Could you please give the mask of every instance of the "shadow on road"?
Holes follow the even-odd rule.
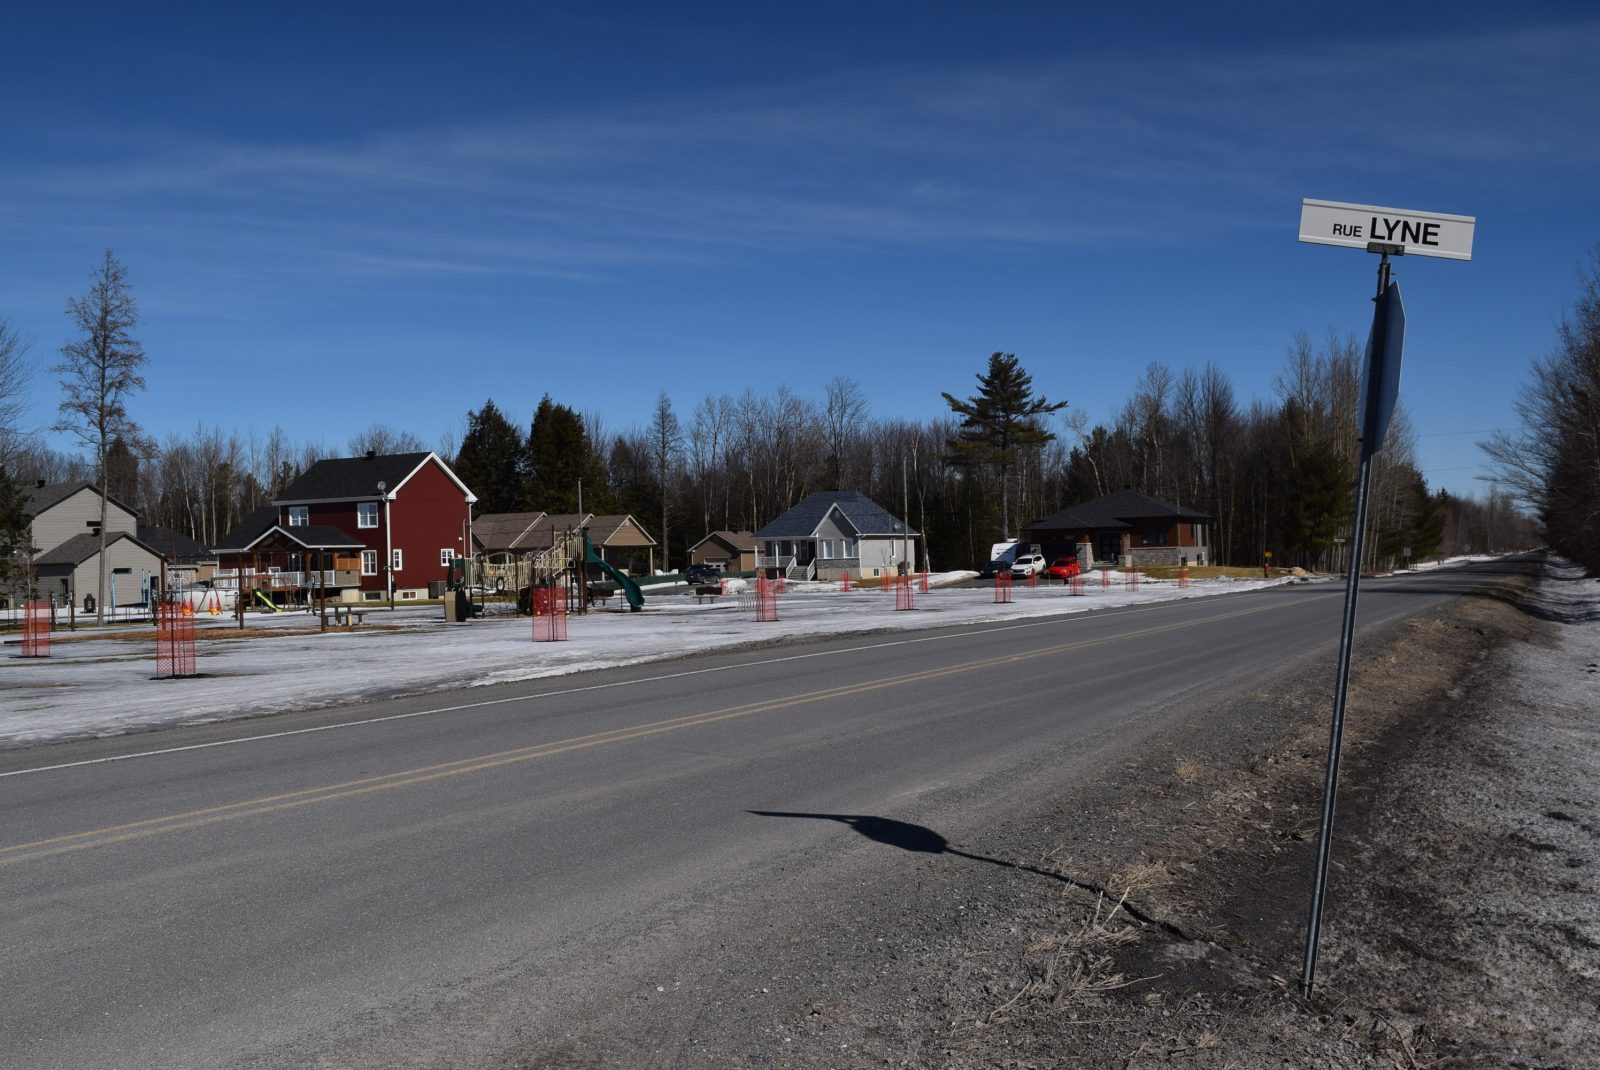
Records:
[[[910,852],[936,855],[943,854],[1029,873],[1057,881],[1121,904],[1123,911],[1140,922],[1155,926],[1181,939],[1190,940],[1192,936],[1173,923],[1153,917],[1098,883],[1055,870],[963,851],[951,845],[944,836],[924,826],[878,816],[748,810],[754,816],[833,821],[846,825],[870,840]]]

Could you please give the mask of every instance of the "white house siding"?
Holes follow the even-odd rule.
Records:
[[[869,577],[895,573],[902,559],[909,559],[908,569],[914,568],[918,550],[917,543],[919,536],[911,536],[908,556],[905,536],[864,536],[859,541],[860,575]]]
[[[46,552],[76,536],[91,531],[90,520],[98,525],[100,517],[100,496],[89,488],[83,488],[47,509],[32,521],[32,535],[34,546],[41,552]],[[107,536],[121,532],[136,536],[137,519],[132,513],[113,502],[107,501]]]

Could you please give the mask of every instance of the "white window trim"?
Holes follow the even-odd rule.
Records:
[[[403,567],[403,557],[401,548],[394,548],[392,551],[392,571],[397,572],[402,571]]]
[[[309,526],[309,506],[289,506],[288,511],[288,526]]]
[[[443,567],[450,567],[453,563],[457,552],[451,547],[440,549],[440,562]]]
[[[378,552],[374,550],[362,550],[360,556],[360,574],[364,576],[376,576],[378,572]]]
[[[379,502],[362,502],[357,504],[357,528],[376,528],[380,526],[380,515]]]

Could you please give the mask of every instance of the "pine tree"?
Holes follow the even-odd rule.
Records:
[[[480,514],[519,511],[525,504],[525,490],[522,470],[526,444],[518,429],[505,417],[492,400],[487,400],[481,409],[468,414],[468,427],[453,466],[458,476],[478,497],[477,507]]]
[[[979,393],[963,401],[948,393],[941,393],[953,412],[963,418],[956,436],[947,441],[950,463],[963,466],[993,465],[1000,481],[1002,534],[1010,535],[1009,494],[1009,475],[1021,448],[1041,446],[1056,437],[1042,426],[1039,418],[1064,408],[1068,402],[1053,402],[1034,396],[1031,375],[1025,372],[1014,354],[994,352],[989,359],[987,372],[978,375]]]
[[[0,584],[18,587],[17,593],[22,594],[28,585],[33,548],[29,545],[31,540],[31,526],[24,511],[26,499],[21,484],[10,477],[6,469],[0,467]]]
[[[604,496],[603,474],[595,458],[581,415],[569,407],[554,402],[545,394],[532,420],[525,453],[524,482],[528,507],[550,513],[574,513],[578,511],[580,480],[585,509],[593,513]]]

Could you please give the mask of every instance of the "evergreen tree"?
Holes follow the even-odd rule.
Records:
[[[545,394],[535,412],[526,446],[524,476],[527,506],[549,513],[574,513],[578,511],[580,480],[585,511],[596,512],[604,496],[603,473],[596,461],[581,415],[569,407],[554,402]]]
[[[29,575],[33,548],[29,545],[31,536],[30,524],[24,511],[26,499],[20,482],[11,478],[7,470],[0,467],[0,584],[25,586]]]
[[[947,442],[950,463],[961,466],[993,465],[998,475],[1001,493],[1001,534],[1010,535],[1009,493],[1008,480],[1021,448],[1041,446],[1056,437],[1043,426],[1039,418],[1064,408],[1067,402],[1052,402],[1034,395],[1031,376],[1023,370],[1014,354],[996,352],[990,355],[987,372],[978,375],[979,393],[964,400],[947,393],[941,394],[953,412],[963,418],[957,434]]]
[[[1330,444],[1313,442],[1297,450],[1290,464],[1285,485],[1280,493],[1282,504],[1280,531],[1283,547],[1298,564],[1313,568],[1317,557],[1331,548],[1335,537],[1349,524],[1353,505],[1351,472],[1348,463]]]
[[[468,413],[468,427],[453,465],[458,476],[478,497],[477,508],[480,514],[518,511],[525,505],[523,471],[526,444],[519,431],[501,412],[492,400],[487,400],[481,410]]]
[[[1412,520],[1409,535],[1409,542],[1414,560],[1422,560],[1435,554],[1443,541],[1446,520],[1446,516],[1441,499],[1429,493],[1426,483],[1419,477],[1415,482],[1412,491],[1414,500]]]

